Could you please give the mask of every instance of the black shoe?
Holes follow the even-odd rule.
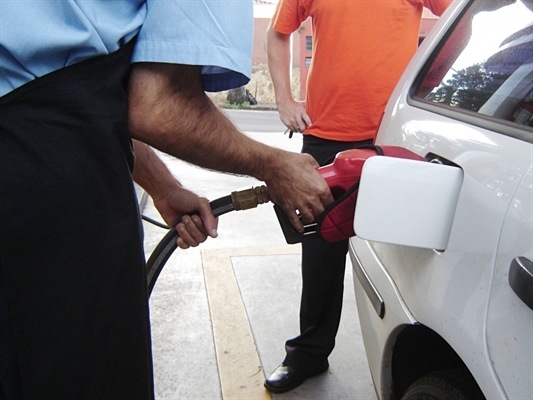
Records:
[[[329,367],[328,361],[326,360],[322,368],[311,374],[302,373],[289,366],[282,364],[273,371],[269,378],[265,380],[264,385],[270,392],[278,394],[292,390],[299,386],[307,379],[326,371]]]

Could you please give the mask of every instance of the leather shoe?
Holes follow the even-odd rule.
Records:
[[[289,366],[282,364],[273,371],[269,378],[265,380],[264,385],[270,392],[278,394],[294,389],[299,386],[307,379],[326,371],[329,367],[328,361],[326,360],[323,367],[314,373],[308,374],[300,372]]]

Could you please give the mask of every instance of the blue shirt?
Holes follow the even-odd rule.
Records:
[[[250,77],[253,30],[253,15],[251,0],[47,0],[32,1],[24,0],[0,0],[0,96],[40,76],[93,57],[114,52],[138,34],[138,38],[131,62],[161,62],[202,66],[204,91],[219,91],[241,86],[247,83]]]

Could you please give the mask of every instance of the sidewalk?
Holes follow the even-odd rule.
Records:
[[[208,240],[195,249],[177,250],[168,262],[158,280],[150,299],[156,388],[157,399],[270,399],[270,394],[263,386],[264,379],[284,358],[284,341],[298,334],[298,314],[301,285],[300,270],[300,245],[286,245],[271,204],[266,204],[254,209],[225,214],[219,218],[219,238]],[[347,261],[344,308],[336,346],[330,358],[330,369],[324,374],[309,380],[299,388],[281,395],[271,395],[275,399],[376,399],[362,343],[353,290],[351,263]],[[252,178],[232,176],[203,170],[164,155],[164,161],[185,186],[212,200],[228,194],[232,191],[256,186],[261,183]],[[258,134],[251,134],[255,139],[290,150],[299,151],[301,139],[285,140],[282,134]],[[162,229],[145,222],[145,245],[147,256],[166,232]],[[144,208],[144,214],[155,219],[160,219],[152,203],[149,199]]]

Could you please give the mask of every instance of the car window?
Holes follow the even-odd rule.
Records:
[[[416,81],[413,93],[415,99],[445,107],[498,119],[525,127],[533,127],[533,0],[475,0],[470,4]]]

